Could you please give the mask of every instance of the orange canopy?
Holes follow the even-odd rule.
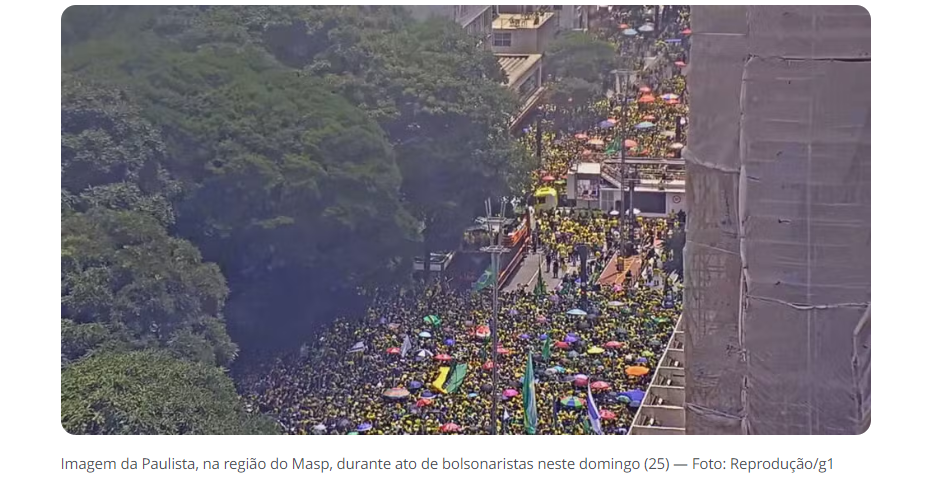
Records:
[[[632,366],[625,369],[627,375],[635,377],[640,377],[648,374],[650,370],[646,367],[640,366]]]

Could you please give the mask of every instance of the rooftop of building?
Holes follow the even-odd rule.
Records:
[[[496,54],[496,58],[502,69],[508,78],[507,86],[511,87],[522,77],[530,71],[541,59],[543,55],[535,54]]]
[[[538,29],[555,16],[552,12],[544,12],[546,13],[528,14],[499,14],[493,21],[492,26],[493,30]]]

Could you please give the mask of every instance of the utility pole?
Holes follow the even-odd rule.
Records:
[[[504,231],[505,214],[508,198],[504,197],[501,202],[500,215],[496,217],[492,215],[492,208],[491,199],[486,199],[487,224],[493,237],[493,245],[481,249],[481,251],[490,253],[491,257],[493,276],[493,315],[491,327],[492,341],[492,388],[491,431],[493,435],[498,435],[498,400],[499,396],[498,381],[498,308],[499,274],[500,255],[508,251],[504,246],[502,239]]]

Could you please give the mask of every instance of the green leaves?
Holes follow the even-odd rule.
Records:
[[[62,400],[62,425],[68,433],[77,434],[272,434],[278,432],[274,424],[265,418],[246,413],[231,381],[221,369],[206,364],[183,361],[162,353],[147,352],[107,353],[91,357],[74,364],[62,372],[61,384]]]

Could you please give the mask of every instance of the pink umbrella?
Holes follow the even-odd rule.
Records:
[[[497,353],[502,355],[506,355],[510,354],[510,350],[507,349],[502,347],[500,347],[497,349]]]
[[[681,31],[682,36],[683,35],[690,35],[692,32],[690,28],[687,28]]]
[[[423,399],[418,399],[415,405],[420,408],[425,407],[431,405],[432,401],[428,399],[425,399],[421,398]]]
[[[605,348],[612,349],[614,349],[622,347],[622,343],[621,343],[617,341],[610,341],[604,344]]]
[[[482,364],[482,368],[486,370],[491,370],[494,366],[492,362],[491,361],[487,361],[483,366]]]
[[[639,99],[639,102],[644,103],[651,103],[655,102],[655,97],[650,94],[646,94]]]
[[[679,67],[685,67],[686,65],[687,64],[683,61],[680,60],[675,62],[675,65]]]
[[[509,398],[517,396],[518,394],[517,390],[509,388],[503,391],[503,396],[507,398]]]
[[[440,428],[440,431],[445,433],[450,432],[456,432],[461,430],[462,428],[458,425],[454,423],[445,423],[447,424],[443,424]]]
[[[449,361],[453,359],[451,355],[445,354],[439,354],[434,357],[435,360],[442,361]]]
[[[612,420],[616,418],[617,417],[615,413],[609,410],[603,409],[601,409],[599,413],[600,418],[603,420]]]
[[[626,148],[630,148],[637,147],[638,143],[636,141],[629,139],[628,139],[624,141],[624,144]]]
[[[656,120],[656,117],[653,115],[645,115],[643,118],[644,121],[652,122]]]
[[[400,354],[401,352],[400,348],[396,347],[391,347],[386,350],[387,354]]]
[[[591,384],[591,388],[594,390],[606,390],[610,388],[611,387],[607,382],[601,381],[596,381]]]
[[[579,374],[575,375],[575,381],[574,381],[577,386],[584,386],[588,384],[588,376],[587,376],[583,374]]]
[[[644,94],[647,94],[651,92],[651,88],[647,86],[644,86],[640,88],[639,91]]]

